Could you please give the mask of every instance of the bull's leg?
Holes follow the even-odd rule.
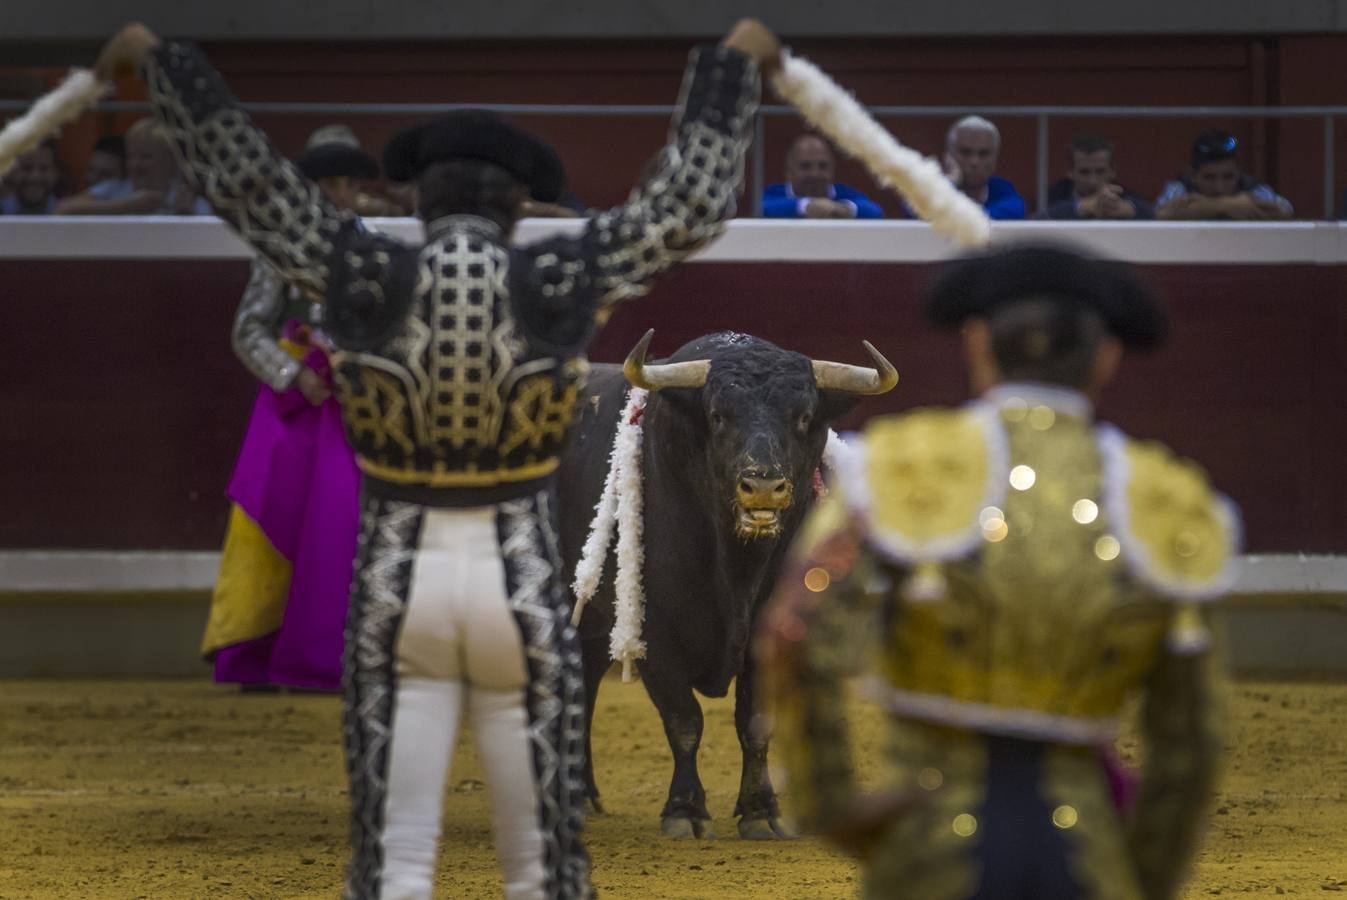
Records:
[[[596,781],[592,748],[592,732],[597,696],[602,680],[610,665],[608,642],[605,636],[582,640],[582,650],[586,698],[585,721],[585,755],[584,772],[587,796],[587,811],[594,814],[605,813]]]
[[[674,769],[666,804],[661,814],[661,830],[664,835],[677,838],[711,838],[715,836],[709,827],[710,816],[705,804],[705,792],[698,773],[696,758],[703,730],[703,714],[690,685],[677,675],[666,670],[656,674],[643,669],[642,680],[661,717],[674,761]]]
[[[794,836],[781,821],[778,802],[767,767],[768,736],[754,719],[755,710],[753,665],[750,659],[736,680],[735,706],[735,722],[742,753],[741,787],[734,814],[739,817],[738,830],[742,838],[754,840],[770,840]]]

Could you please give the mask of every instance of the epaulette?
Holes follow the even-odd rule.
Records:
[[[881,554],[902,565],[914,566],[960,558],[971,553],[982,539],[981,512],[1001,505],[1007,486],[1007,454],[1005,436],[993,410],[976,404],[958,409],[925,409],[873,419],[865,428],[855,452],[844,455],[838,478],[846,501],[864,529],[867,542]]]
[[[1205,473],[1196,463],[1178,457],[1159,443],[1134,441],[1112,426],[1099,426],[1099,443],[1103,466],[1104,503],[1110,526],[1121,545],[1124,562],[1134,578],[1161,594],[1180,601],[1210,600],[1228,591],[1235,581],[1242,537],[1240,517],[1233,503],[1210,486]]]

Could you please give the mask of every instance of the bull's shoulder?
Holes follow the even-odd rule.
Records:
[[[931,408],[872,419],[846,458],[840,485],[847,503],[864,530],[869,544],[900,563],[911,564],[962,557],[978,545],[983,511],[998,504],[1006,491],[1004,437],[994,418],[975,406],[955,409]]]
[[[1133,575],[1160,593],[1178,598],[1204,598],[1225,592],[1233,583],[1241,539],[1241,522],[1235,506],[1211,486],[1204,470],[1195,462],[1179,457],[1161,443],[1131,439],[1109,426],[1100,428],[1100,445],[1103,464],[1104,505],[1111,529],[1118,537],[1123,557]]]

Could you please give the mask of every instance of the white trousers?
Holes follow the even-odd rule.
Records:
[[[397,651],[397,684],[389,756],[383,842],[382,900],[424,900],[431,897],[446,778],[460,723],[465,711],[471,720],[492,800],[494,836],[507,900],[542,900],[545,880],[544,855],[535,769],[529,740],[524,691],[527,680],[523,642],[508,604],[494,508],[466,510],[436,509],[426,510]]]

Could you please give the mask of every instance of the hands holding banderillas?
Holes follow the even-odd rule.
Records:
[[[759,20],[746,18],[736,23],[721,44],[725,47],[739,51],[755,60],[764,76],[769,77],[781,64],[781,43],[775,34]]]
[[[96,75],[100,81],[111,81],[118,77],[137,73],[146,55],[160,43],[159,38],[148,28],[140,23],[130,23],[124,27],[105,44],[100,53],[94,69]]]

